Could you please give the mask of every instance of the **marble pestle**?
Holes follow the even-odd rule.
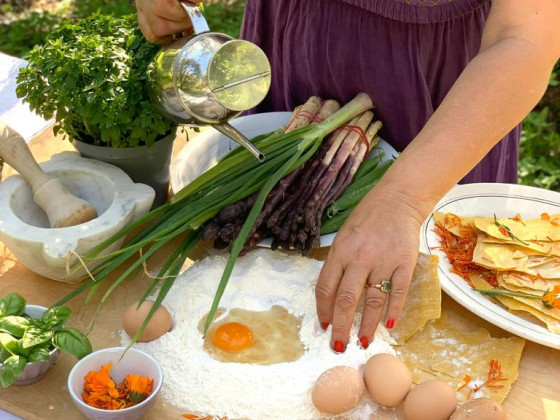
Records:
[[[59,228],[72,226],[87,222],[97,217],[97,212],[91,204],[71,194],[60,180],[46,174],[34,159],[24,139],[16,132],[0,121],[0,157],[8,164],[18,171],[21,176],[30,184],[33,191],[33,200],[46,212],[51,228]]]

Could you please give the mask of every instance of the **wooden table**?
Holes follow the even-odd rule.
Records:
[[[504,404],[511,420],[560,420],[560,352],[528,341],[523,352],[518,378]],[[67,377],[75,361],[74,357],[62,353],[55,366],[50,369],[41,381],[33,385],[0,389],[0,407],[26,419],[76,420],[83,418],[72,402],[66,386]],[[77,286],[57,282],[44,278],[30,271],[13,259],[8,253],[4,253],[4,246],[0,241],[0,297],[13,291],[23,295],[29,303],[48,306],[73,290]],[[121,320],[124,309],[138,299],[149,279],[138,279],[133,282],[127,282],[116,290],[106,304],[101,315],[94,324],[89,336],[95,349],[121,345],[118,331],[122,328]],[[447,312],[454,325],[466,331],[474,330],[483,327],[496,337],[506,337],[510,334],[477,317],[445,295],[442,302],[442,310]],[[47,160],[51,154],[64,150],[72,150],[72,145],[54,137],[49,128],[29,143],[32,151],[39,161]],[[68,304],[75,312],[69,325],[85,330],[95,308],[94,304],[85,307],[84,296],[79,296]],[[159,398],[155,406],[147,415],[146,419],[176,419],[184,410],[167,405]],[[185,136],[181,134],[175,143],[176,151],[185,144]],[[150,264],[156,268],[165,257],[165,251]],[[204,254],[204,249],[197,249],[193,255],[194,260]],[[325,253],[317,253],[315,257],[321,258]]]

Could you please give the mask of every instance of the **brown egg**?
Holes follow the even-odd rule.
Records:
[[[448,420],[457,407],[456,391],[443,381],[431,380],[421,383],[413,388],[406,397],[404,403],[404,412],[406,420]]]
[[[312,391],[312,400],[315,407],[320,411],[324,413],[337,415],[345,412],[353,408],[360,402],[365,390],[362,374],[358,370],[345,366],[336,366],[324,372],[318,379]]]
[[[404,400],[412,385],[412,374],[406,365],[398,358],[390,354],[381,353],[371,357],[364,366],[364,376],[366,388],[372,400],[379,404],[392,407],[398,405]]]
[[[478,398],[469,401],[458,407],[449,420],[507,420],[507,414],[503,407],[497,402],[489,398]]]
[[[167,309],[162,305],[160,305],[155,312],[153,316],[140,336],[138,341],[151,341],[158,338],[170,330],[172,325],[172,318]],[[140,328],[153,305],[154,302],[146,300],[137,309],[138,303],[137,301],[127,309],[123,317],[123,327],[128,336],[132,338]]]

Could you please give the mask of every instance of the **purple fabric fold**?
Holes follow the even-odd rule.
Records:
[[[488,0],[384,0],[339,0],[343,2],[400,22],[424,24],[442,22],[458,18],[470,13],[488,3]]]
[[[248,0],[242,30],[242,37],[261,46],[268,56],[272,66],[272,83],[270,93],[254,112],[290,110],[313,95],[335,99],[345,103],[361,91],[367,92],[374,100],[376,117],[384,123],[381,136],[399,151],[403,150],[423,127],[468,63],[479,51],[482,32],[492,3],[487,0],[398,0]],[[461,182],[498,182],[515,183],[517,179],[517,159],[520,130],[520,125],[510,132]]]

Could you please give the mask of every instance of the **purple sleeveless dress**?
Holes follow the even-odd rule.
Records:
[[[483,28],[491,6],[490,0],[248,0],[242,30],[242,37],[259,45],[266,53],[272,65],[272,85],[268,95],[254,112],[284,111],[292,109],[314,95],[346,102],[363,90],[371,96],[376,107],[376,115],[385,125],[380,135],[396,149],[401,152],[422,128],[467,64],[478,53]],[[494,182],[517,183],[518,146],[521,128],[517,125],[461,182]]]

